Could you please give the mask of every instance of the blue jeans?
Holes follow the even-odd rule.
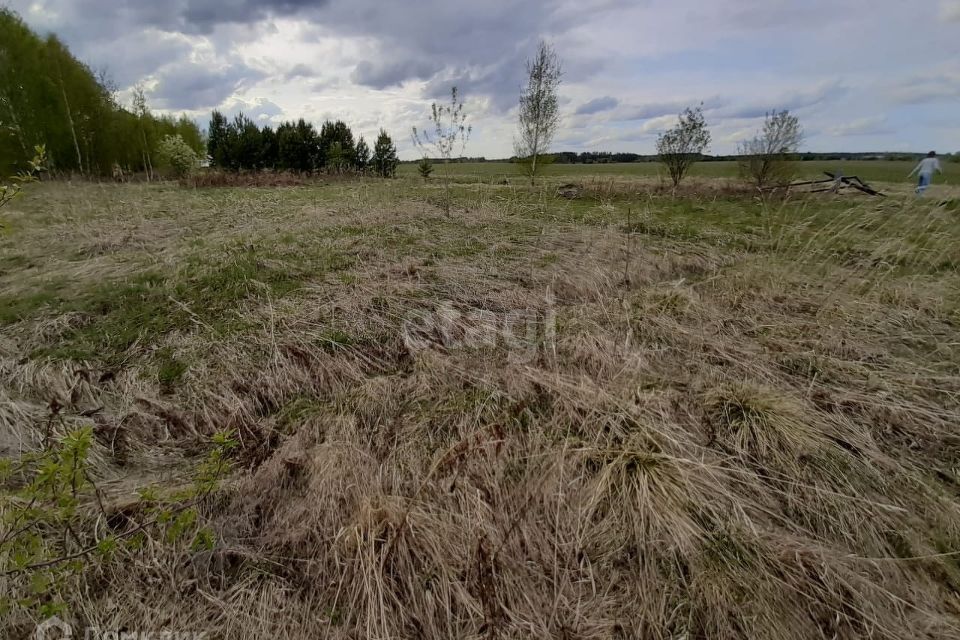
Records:
[[[922,194],[930,185],[932,178],[932,174],[919,174],[918,184],[916,190],[916,194]]]

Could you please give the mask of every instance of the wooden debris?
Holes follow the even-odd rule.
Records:
[[[840,193],[846,187],[852,188],[872,196],[876,196],[885,197],[885,194],[875,190],[867,183],[857,176],[845,176],[828,172],[823,172],[829,178],[825,179],[796,182],[789,184],[790,188],[805,186],[830,185],[825,187],[810,190],[809,193],[821,193],[828,192],[836,194]]]

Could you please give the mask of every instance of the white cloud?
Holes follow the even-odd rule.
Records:
[[[892,132],[886,117],[875,116],[877,117],[870,117],[860,118],[847,123],[830,128],[828,131],[829,135],[840,137],[851,136],[874,135],[882,135]]]

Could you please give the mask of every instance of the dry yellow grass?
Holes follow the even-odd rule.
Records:
[[[207,434],[233,428],[241,442],[235,473],[200,511],[218,539],[212,552],[156,540],[85,569],[64,591],[73,621],[98,628],[200,631],[222,638],[931,638],[960,637],[960,476],[957,469],[960,378],[960,227],[955,204],[896,196],[886,201],[828,198],[765,203],[714,188],[677,199],[618,183],[570,202],[507,187],[461,185],[453,217],[444,217],[431,186],[399,181],[278,189],[183,191],[168,187],[48,186],[11,216],[15,230],[2,240],[0,295],[10,307],[0,333],[0,444],[8,457],[36,447],[54,398],[62,406],[63,426],[95,423],[97,474],[111,508],[128,509],[137,486],[176,483]],[[7,635],[30,633],[34,622],[22,616],[2,622]],[[25,587],[18,577],[0,585],[6,595]]]

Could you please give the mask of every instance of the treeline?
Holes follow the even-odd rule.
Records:
[[[325,122],[318,132],[312,124],[301,119],[296,122],[283,122],[275,130],[269,126],[260,127],[241,113],[231,121],[218,111],[214,111],[209,126],[207,140],[207,153],[212,167],[230,171],[248,171],[271,170],[310,173],[322,171],[339,174],[372,172],[385,177],[394,176],[398,162],[396,147],[387,132],[381,129],[372,151],[362,136],[355,141],[352,130],[343,121]]]
[[[553,164],[593,164],[626,163],[660,162],[660,156],[655,154],[618,153],[610,152],[565,152],[550,153]],[[856,160],[863,161],[912,161],[926,154],[926,152],[909,153],[905,152],[800,152],[792,155],[795,160],[809,161]],[[721,155],[711,155],[705,154],[700,157],[700,162],[721,162],[738,161],[743,157],[739,154]],[[512,157],[507,160],[480,158],[458,159],[452,162],[520,162],[520,158]],[[942,159],[948,161],[960,161],[960,152],[943,154]]]
[[[194,150],[203,151],[203,140],[199,128],[187,118],[159,117],[151,114],[140,91],[133,109],[129,110],[117,104],[106,78],[97,76],[85,65],[76,59],[55,35],[42,38],[29,29],[18,16],[8,9],[0,8],[0,175],[10,175],[26,167],[37,145],[46,145],[47,169],[55,172],[99,175],[113,173],[117,167],[125,171],[153,172],[158,146],[166,135],[180,135]]]

